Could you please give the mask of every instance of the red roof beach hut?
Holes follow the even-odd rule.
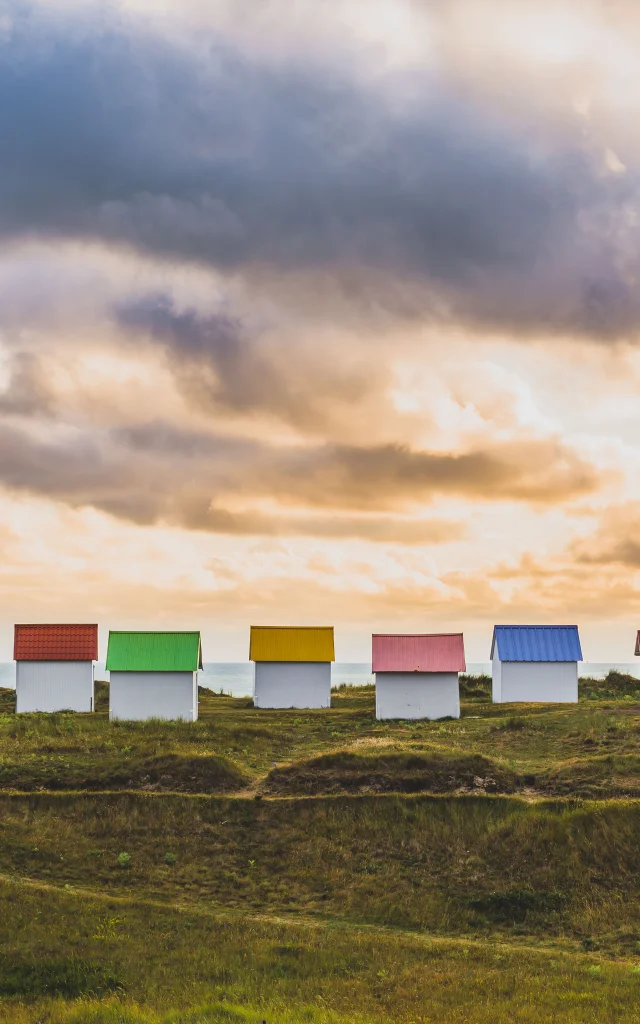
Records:
[[[94,662],[98,656],[98,628],[96,624],[16,624],[14,628],[14,658],[16,662],[16,709],[17,713],[34,712],[53,712],[65,710],[91,713],[94,705]]]

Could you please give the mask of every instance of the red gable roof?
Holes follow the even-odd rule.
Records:
[[[14,631],[14,660],[19,661],[95,661],[98,656],[98,626],[94,624],[55,624],[33,625],[17,624]]]
[[[434,635],[373,635],[372,664],[372,672],[466,672],[463,634],[436,634]]]

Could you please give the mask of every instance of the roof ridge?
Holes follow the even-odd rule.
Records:
[[[383,637],[422,637],[460,636],[464,635],[463,631],[458,631],[454,632],[419,633],[391,633],[387,632],[377,633],[373,633],[372,636]]]
[[[578,628],[577,623],[567,623],[559,624],[553,623],[555,624],[495,624],[494,629],[498,628],[517,629],[557,629]]]
[[[132,635],[193,635],[200,634],[201,630],[197,629],[189,630],[113,630],[109,629],[109,634]]]
[[[68,628],[72,627],[83,628],[98,628],[98,624],[93,622],[92,623],[84,622],[59,622],[55,623],[49,622],[44,623],[34,622],[23,622],[19,623],[15,623],[13,628]]]

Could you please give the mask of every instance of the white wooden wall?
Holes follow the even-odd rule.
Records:
[[[397,673],[385,672],[376,674],[376,719],[437,719],[445,717],[460,718],[459,681],[457,673],[430,673],[406,672]]]
[[[198,716],[197,672],[119,672],[111,671],[110,676],[110,692],[109,719],[138,720],[158,719],[195,721]]]
[[[50,661],[18,661],[16,665],[16,709],[17,713],[40,712],[51,713],[64,710],[83,712],[93,712],[94,686],[94,669],[92,661]]]
[[[576,662],[502,662],[500,669],[501,681],[499,689],[500,696],[496,699],[496,686],[493,687],[493,701],[503,703],[512,702],[573,703],[578,701],[578,667]]]
[[[496,703],[502,702],[502,664],[495,652],[492,661],[492,701]]]
[[[278,709],[295,708],[299,709],[314,708],[329,708],[331,701],[331,662],[257,662],[255,666],[254,681],[254,707]]]

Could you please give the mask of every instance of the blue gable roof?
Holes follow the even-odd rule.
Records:
[[[582,661],[582,654],[577,626],[507,626],[499,625],[494,627],[491,657],[493,659],[496,643],[500,662],[573,662]]]

